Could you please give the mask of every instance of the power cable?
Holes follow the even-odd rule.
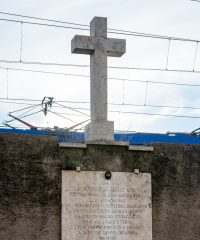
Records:
[[[70,72],[70,74],[62,72],[58,72],[46,71],[39,70],[27,69],[20,68],[4,67],[0,66],[0,69],[5,69],[3,70],[9,69],[15,71],[21,71],[28,72],[39,73],[50,74],[59,75],[70,76],[85,77],[91,77],[87,75],[75,74],[71,74]],[[5,62],[1,60],[0,60],[0,62]],[[21,63],[23,64],[24,62],[22,61]],[[17,63],[20,63],[18,60]],[[73,67],[75,66],[74,64]],[[7,61],[6,62],[7,64]]]
[[[200,108],[199,107],[185,106],[181,106],[163,105],[154,105],[148,104],[144,105],[140,104],[124,103],[114,103],[110,102],[109,105],[126,106],[143,107],[161,108],[166,108],[181,109],[185,109],[200,110]],[[62,103],[79,104],[88,104],[91,102],[85,101],[76,101],[62,100],[58,100],[55,102],[54,103],[63,108],[66,108],[74,111],[77,108],[66,106],[58,103]],[[0,98],[0,102],[6,103],[17,104],[22,104],[31,105],[35,106],[35,104],[29,104],[24,102],[20,103],[16,102],[6,102],[1,100],[1,99],[9,101],[19,101],[36,102],[41,102],[41,100],[37,99],[23,99],[9,98],[11,99],[4,98]],[[88,116],[90,116],[89,115],[79,111],[75,111],[83,115]],[[54,107],[56,107],[55,104]]]
[[[58,23],[66,24],[71,25],[82,27],[87,27],[87,29],[85,28],[69,27],[61,25],[45,24],[34,22],[23,21],[23,23],[31,24],[35,24],[52,27],[57,27],[73,29],[85,30],[89,30],[89,25],[77,23],[69,22],[62,21],[45,18],[34,17],[25,15],[9,13],[5,12],[0,12],[0,14],[13,16],[32,19],[38,20],[51,22]],[[155,38],[176,40],[183,41],[199,42],[200,40],[198,40],[183,38],[175,37],[160,35],[146,33],[133,31],[127,30],[116,29],[112,28],[108,28],[108,33],[118,34],[125,35],[129,35],[143,37]],[[4,21],[21,22],[21,21],[9,19],[0,19],[0,20]]]
[[[127,111],[129,112],[125,111],[112,110],[108,110],[108,112],[119,113],[128,114],[132,114],[147,115],[157,116],[170,117],[188,118],[195,118],[199,119],[200,117],[196,116],[179,115],[171,114],[167,114],[151,113],[140,112],[138,113],[139,112]],[[90,108],[74,107],[72,108],[76,110],[81,110],[90,111]],[[200,108],[194,108],[199,110]]]
[[[117,106],[126,106],[141,107],[145,107],[160,108],[164,108],[181,109],[185,109],[200,110],[200,108],[199,107],[185,106],[180,106],[164,105],[154,105],[148,104],[144,105],[140,104],[124,103],[114,103],[110,102],[112,103],[108,103],[108,105]],[[79,104],[89,104],[89,102],[84,102],[68,101],[57,101],[60,102],[70,103]]]
[[[20,54],[20,64],[22,61],[22,25],[23,23],[34,24],[43,25],[45,24],[37,23],[21,21],[21,39]],[[168,38],[164,37],[165,39],[169,39],[168,49],[167,56],[166,71],[168,71],[168,61],[169,57],[170,41],[173,40],[181,40],[177,38]],[[195,62],[196,64],[196,59],[198,44],[198,39],[196,42],[196,48],[194,60],[193,70],[192,72],[194,72]],[[161,71],[164,69],[146,68],[136,68],[138,69],[136,70],[157,70]],[[54,65],[58,65],[62,66],[65,64],[55,63],[41,63],[37,62],[37,64]],[[148,82],[146,82],[146,88],[145,101],[144,105],[146,105],[147,97]],[[122,29],[124,35],[136,34],[130,31],[124,31]],[[131,67],[118,67],[119,69],[137,69],[135,68]],[[146,37],[161,38],[163,38],[163,36],[154,36],[146,35]],[[192,71],[190,70],[177,70],[175,71],[184,72],[190,72]],[[123,82],[123,104],[124,102],[124,80]],[[26,62],[29,64],[36,64],[36,62]],[[8,97],[8,80],[7,82],[7,99]],[[14,21],[14,20],[6,19],[0,19],[1,20]],[[51,26],[55,27],[55,25],[50,25],[48,24],[48,26]],[[117,34],[123,34],[119,32],[118,32],[117,33]],[[63,27],[65,26],[56,26],[59,27]],[[85,65],[83,67],[89,67]],[[20,22],[20,21],[16,21],[16,19],[15,22]],[[117,68],[115,67],[109,67],[112,68]],[[115,31],[120,31],[121,30],[117,30]],[[115,33],[117,32],[114,32],[111,33]],[[21,17],[23,17],[22,14]],[[47,24],[44,25],[46,25],[47,27]],[[81,29],[84,30],[86,29]],[[136,36],[138,33],[135,35]],[[186,40],[185,38],[184,41]],[[66,26],[64,27],[66,28]],[[169,71],[171,71],[170,69]],[[79,66],[80,68],[80,65]]]
[[[50,110],[48,111],[60,117],[70,121],[74,123],[78,123],[77,122],[70,119],[61,115],[60,114]]]
[[[14,68],[8,67],[10,68],[4,67],[0,67],[0,69],[18,71],[31,72],[35,73],[39,73],[57,75],[71,76],[76,77],[82,77],[87,78],[91,77],[89,75],[77,74],[70,73],[58,72],[46,71],[38,70],[26,69],[18,68]],[[145,83],[148,81],[149,83],[158,84],[176,85],[180,86],[184,86],[199,87],[200,85],[200,84],[192,84],[186,83],[168,82],[156,81],[146,80],[134,79],[120,78],[108,77],[108,79],[113,80],[125,81],[129,81]]]
[[[24,15],[11,13],[5,12],[0,12],[0,14],[12,16],[27,18],[32,19],[38,20],[47,21],[58,23],[73,25],[87,27],[89,27],[89,25],[87,25],[76,23],[68,22],[64,21],[56,20],[45,18],[36,17]]]
[[[124,67],[112,66],[108,66],[108,68],[114,69],[129,70],[135,70],[150,71],[163,71],[172,72],[187,73],[200,73],[200,71],[195,71],[187,69],[186,70],[182,69],[171,69],[159,68],[155,68],[139,67]]]
[[[127,111],[129,112],[125,111],[109,110],[108,111],[108,112],[117,113],[128,114],[143,115],[157,116],[168,117],[186,118],[196,119],[200,119],[200,115],[199,117],[197,116],[191,116],[183,115],[167,114],[151,113],[143,112],[139,112]],[[73,109],[85,110],[89,111],[91,109],[87,108],[75,108]]]
[[[8,60],[0,59],[1,64],[2,63],[15,64],[19,64],[34,65],[50,66],[54,66],[69,67],[81,67],[85,68],[90,67],[89,65],[73,64],[62,63],[50,62],[41,62],[37,61],[33,62],[29,61],[24,61],[20,60],[22,61],[14,60]]]
[[[89,115],[82,112],[78,111],[71,107],[66,106],[58,103],[59,102],[53,102],[57,105],[71,110],[82,114],[82,115],[89,116]]]
[[[123,103],[125,104],[117,103],[109,103],[109,105],[124,106],[142,107],[160,108],[165,108],[180,109],[187,109],[196,110],[200,110],[200,108],[196,107],[186,106],[178,106],[162,105],[153,105],[149,104],[141,105],[143,104],[139,104]]]
[[[179,41],[196,42],[200,42],[200,40],[199,40],[184,38],[175,37],[167,36],[158,35],[150,34],[143,33],[130,31],[118,30],[114,30],[113,28],[113,31],[108,31],[108,33],[116,34],[121,35],[131,36],[138,37],[151,38],[155,39],[170,40],[168,39],[175,41]]]
[[[10,112],[10,113],[14,113],[18,112],[29,109],[34,107],[34,104],[33,106],[31,106],[20,109]],[[41,106],[39,105],[35,105],[36,106]]]
[[[74,116],[79,117],[83,117],[83,114],[76,114],[63,112],[56,112],[61,115],[64,114],[62,115]],[[86,117],[86,116],[85,115],[85,117]]]
[[[34,115],[40,112],[42,112],[42,110],[40,110],[35,112],[34,112],[30,114],[26,115],[20,118],[23,118]],[[15,119],[11,119],[13,120],[5,121],[8,123],[14,121],[15,121]]]
[[[108,68],[112,69],[129,70],[133,70],[150,71],[158,71],[171,72],[188,73],[200,73],[200,71],[199,70],[181,69],[175,69],[157,68],[139,67],[133,67],[129,66],[125,67],[113,66],[108,66]],[[88,68],[90,67],[89,65],[81,64],[70,64],[56,63],[38,62],[20,61],[22,62],[18,61],[2,60],[1,58],[0,62],[3,63],[14,63],[36,65],[54,66],[74,67]]]
[[[31,109],[30,109],[23,113],[17,116],[19,118],[23,117],[25,115],[29,112],[35,109],[40,106],[42,106],[40,104],[38,105],[32,106]]]
[[[0,18],[0,21],[12,22],[17,23],[21,23],[21,22],[25,24],[35,25],[42,26],[54,27],[67,29],[71,29],[82,30],[89,31],[89,28],[73,27],[58,25],[50,24],[42,23],[34,22],[26,21],[22,20],[24,21],[10,19],[6,19]]]
[[[168,117],[184,118],[195,119],[199,119],[200,117],[196,116],[181,115],[171,114],[166,114],[154,113],[140,112],[126,111],[112,110],[107,111],[109,112],[121,114],[126,114],[143,115],[155,116]],[[56,112],[50,111],[51,112],[54,114],[59,116],[63,118],[73,122],[76,123],[78,123],[70,119],[63,116]],[[39,111],[23,116],[20,118],[25,118],[25,117],[33,115],[37,113],[42,112],[42,110],[39,110]],[[79,110],[85,110],[89,111],[91,109],[87,108],[83,108],[77,107],[78,108],[74,108],[72,109]],[[16,119],[13,119],[11,120],[5,122],[8,123],[13,121]]]

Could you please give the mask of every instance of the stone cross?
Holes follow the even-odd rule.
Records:
[[[85,137],[86,141],[90,142],[109,141],[114,141],[114,123],[110,121],[107,121],[107,56],[116,57],[120,57],[125,53],[126,45],[126,41],[122,39],[107,38],[107,18],[99,17],[94,17],[90,24],[90,36],[75,35],[71,42],[71,47],[72,53],[85,54],[90,55],[90,94],[91,116],[91,122],[86,126],[85,133]]]

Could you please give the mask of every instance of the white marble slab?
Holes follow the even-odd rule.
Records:
[[[72,171],[62,171],[62,240],[147,240],[152,240],[152,216],[151,193],[151,174],[143,173],[138,174],[122,172],[112,172],[112,176],[110,180],[105,180],[105,172],[91,171],[84,171],[80,172]]]

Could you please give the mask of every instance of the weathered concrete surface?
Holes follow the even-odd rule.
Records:
[[[89,145],[87,149],[59,148],[55,140],[45,137],[22,136],[18,135],[0,134],[0,239],[7,240],[60,240],[61,212],[61,169],[75,169],[76,166],[80,166],[82,170],[93,170],[104,171],[106,170],[128,172],[138,168],[142,172],[150,172],[152,176],[153,225],[153,240],[200,240],[200,145],[153,144],[154,152],[128,151],[126,146],[117,146]]]
[[[113,121],[101,120],[99,121],[93,120],[88,124],[86,125],[85,130],[85,135],[86,143],[93,142],[112,142],[110,141],[114,142],[114,123]]]
[[[44,240],[53,240],[60,239],[60,225],[61,203],[60,189],[61,185],[60,172],[60,162],[58,158],[58,147],[49,138],[40,138],[31,136],[9,135],[0,135],[0,240],[35,240],[39,239]]]
[[[90,54],[90,94],[91,116],[91,123],[86,126],[85,133],[86,131],[85,137],[86,141],[96,141],[103,140],[110,141],[114,140],[114,123],[107,120],[107,56],[116,57],[121,57],[125,53],[126,49],[126,41],[122,39],[107,38],[107,19],[102,17],[94,17],[90,24],[90,36],[75,35],[71,43],[71,47],[72,53],[85,54]]]

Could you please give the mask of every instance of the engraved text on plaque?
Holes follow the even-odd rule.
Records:
[[[152,240],[152,218],[151,195],[151,175],[147,173],[140,173],[138,174],[122,172],[112,172],[112,177],[108,180],[105,179],[105,172],[89,171],[76,172],[74,171],[62,171],[62,240],[117,240]]]

